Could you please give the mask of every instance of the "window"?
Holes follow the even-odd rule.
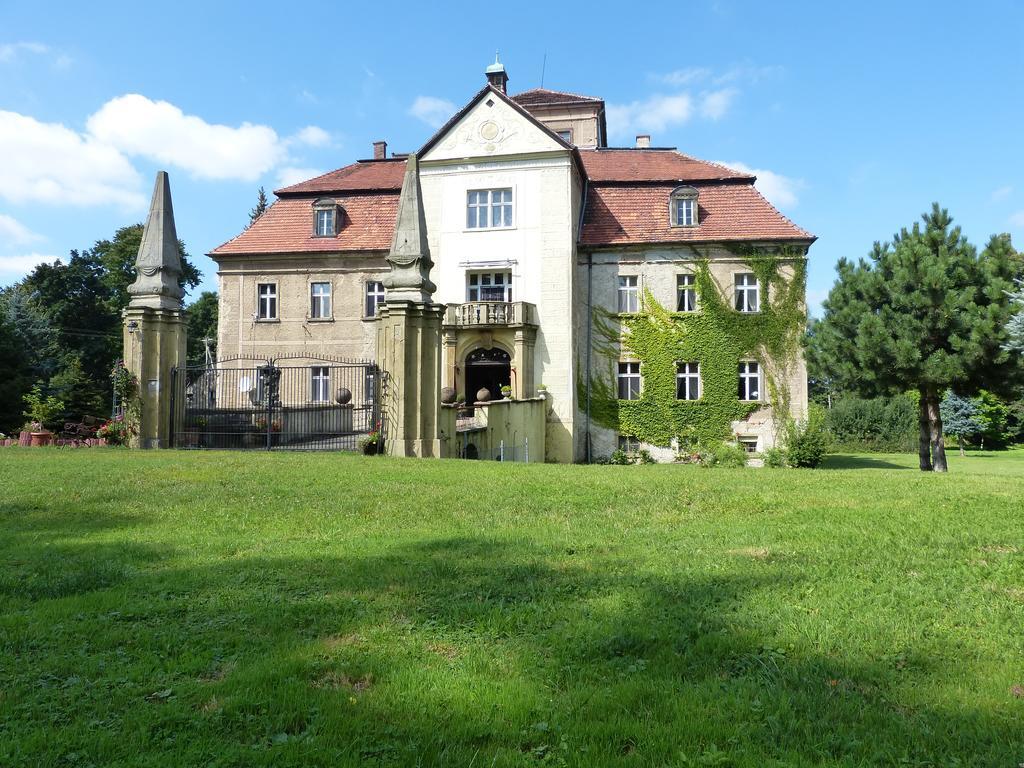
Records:
[[[493,273],[468,273],[467,278],[467,300],[473,302],[479,301],[484,302],[512,302],[512,281],[510,272],[495,272]]]
[[[697,312],[697,295],[695,281],[695,275],[691,274],[679,274],[677,277],[677,312]]]
[[[472,229],[505,228],[513,227],[513,217],[512,188],[500,189],[468,191],[467,196],[467,228]]]
[[[755,275],[751,273],[740,273],[735,275],[735,309],[744,313],[754,313],[759,312],[759,286]]]
[[[564,141],[571,144],[572,142],[572,133],[571,129],[562,130],[556,131],[556,134]]]
[[[315,230],[317,238],[333,238],[337,232],[335,225],[335,220],[336,208],[317,208],[315,213],[316,217],[316,226]]]
[[[745,452],[752,454],[757,452],[758,440],[757,436],[740,436],[738,439],[739,446],[744,449]]]
[[[311,401],[317,403],[327,403],[330,399],[330,369],[325,366],[315,366],[311,368]]]
[[[618,284],[618,313],[634,313],[638,312],[638,277],[634,275],[632,276],[620,276]]]
[[[257,317],[261,320],[272,320],[277,319],[277,301],[276,284],[270,283],[262,283],[258,285],[258,302]]]
[[[699,363],[695,362],[681,362],[677,363],[676,386],[676,398],[679,400],[696,400],[700,399],[700,384]]]
[[[329,319],[332,315],[331,286],[330,282],[313,282],[310,286],[310,319]]]
[[[375,317],[380,306],[384,303],[385,297],[385,290],[382,282],[378,281],[367,281],[365,284],[365,317],[370,318]]]
[[[639,362],[620,362],[618,365],[618,399],[623,400],[635,400],[639,399],[641,390],[641,381],[640,366]]]
[[[698,191],[692,187],[680,187],[673,191],[670,200],[670,221],[672,226],[679,227],[690,227],[698,225]]]
[[[741,361],[738,367],[738,396],[740,400],[749,401],[756,401],[760,400],[760,380],[759,363],[751,361]]]
[[[617,449],[628,454],[637,453],[641,447],[638,438],[632,435],[625,435],[619,434],[617,440]]]

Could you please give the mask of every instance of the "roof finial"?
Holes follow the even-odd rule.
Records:
[[[508,80],[508,75],[503,65],[500,61],[499,53],[496,49],[495,62],[487,67],[485,71],[488,82],[503,93],[505,93]]]

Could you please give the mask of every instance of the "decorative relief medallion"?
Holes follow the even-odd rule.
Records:
[[[449,138],[441,144],[442,148],[449,150],[461,149],[470,153],[476,152],[489,154],[498,150],[500,146],[517,134],[516,128],[492,117],[486,117],[471,122],[451,134]]]

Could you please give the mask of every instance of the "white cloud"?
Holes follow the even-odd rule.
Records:
[[[607,117],[610,133],[620,136],[649,131],[662,131],[669,126],[683,124],[689,121],[693,112],[692,100],[688,94],[654,95],[645,100],[634,101],[628,104],[620,105],[612,104],[607,106]]]
[[[450,101],[436,97],[420,95],[416,98],[409,109],[408,113],[432,127],[437,128],[444,124],[456,111],[456,106]]]
[[[805,182],[801,179],[796,179],[782,175],[766,169],[755,169],[741,162],[734,162],[716,161],[721,164],[740,172],[756,176],[755,186],[772,204],[780,208],[792,208],[797,206],[799,202],[797,192],[805,186]]]
[[[701,116],[711,120],[719,120],[726,114],[738,92],[736,88],[727,88],[716,91],[709,92],[701,95],[700,109]]]
[[[1011,195],[1013,191],[1013,187],[1009,185],[1005,185],[996,189],[992,192],[990,197],[992,202],[997,202],[1005,199]]]
[[[0,247],[7,245],[22,245],[46,239],[44,237],[30,230],[11,216],[0,214]]]
[[[275,185],[275,189],[279,189],[285,187],[313,178],[322,174],[321,170],[312,168],[294,167],[286,167],[279,169]]]
[[[310,125],[297,132],[293,138],[295,142],[313,147],[322,147],[331,143],[331,137],[329,133],[320,127]]]
[[[44,54],[49,51],[49,47],[43,44],[36,42],[18,42],[12,43],[0,44],[0,63],[5,63],[14,60],[22,52],[37,54]]]
[[[140,191],[141,178],[127,158],[116,149],[90,136],[83,136],[60,124],[39,122],[33,118],[12,112],[0,111],[0,154],[5,159],[0,164],[0,196],[14,203],[36,202],[85,206],[113,204],[128,208],[137,208],[145,205],[146,198]]]
[[[1016,212],[1009,217],[1009,222],[1011,226],[1017,227],[1024,228],[1024,210]]]
[[[9,256],[0,256],[0,274],[5,275],[9,278],[19,279],[29,273],[39,264],[50,263],[62,260],[57,256],[33,253],[25,255]]]
[[[246,122],[237,127],[208,123],[197,116],[184,114],[180,108],[165,101],[154,101],[138,94],[128,94],[109,101],[87,120],[88,132],[102,142],[127,154],[142,156],[161,163],[181,167],[197,178],[255,181],[286,158],[286,142],[271,128]]]
[[[666,84],[680,87],[707,80],[712,74],[712,69],[701,67],[691,67],[659,75],[654,75],[655,79]]]

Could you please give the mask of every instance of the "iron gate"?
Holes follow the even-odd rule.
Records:
[[[372,362],[298,355],[267,359],[231,358],[206,366],[190,366],[175,368],[172,374],[171,422],[173,446],[179,448],[326,450],[355,450],[360,437],[380,429],[381,370]]]

